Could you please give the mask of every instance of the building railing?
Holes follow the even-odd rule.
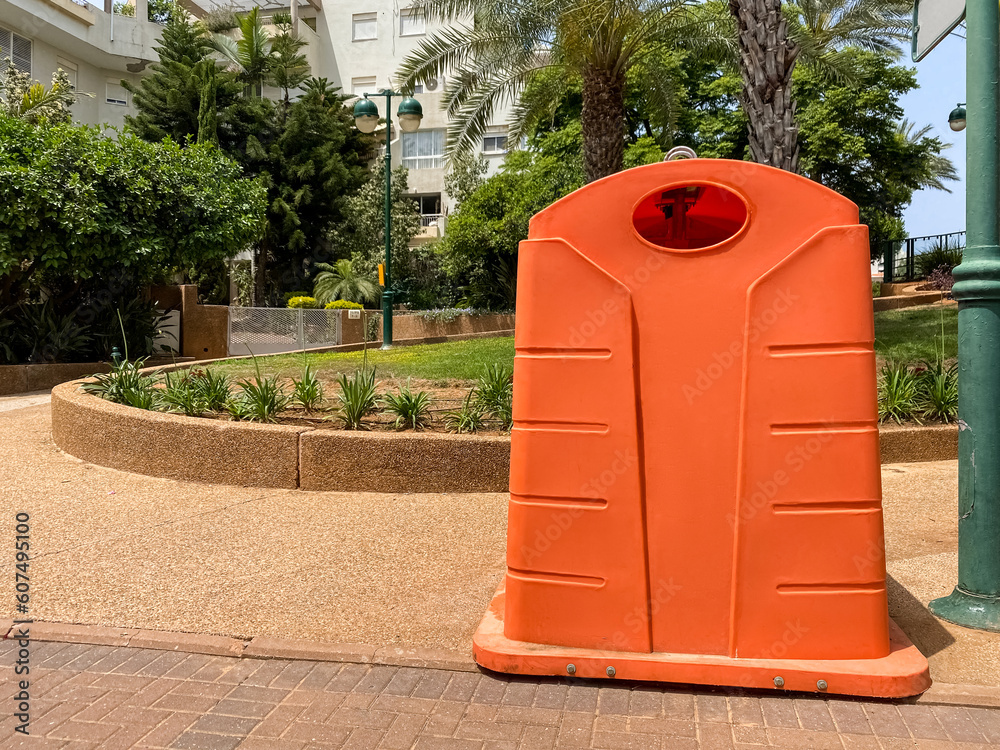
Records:
[[[427,227],[434,226],[443,227],[445,214],[421,214],[421,227]]]
[[[966,232],[957,232],[887,241],[883,243],[883,281],[887,283],[916,281],[924,278],[933,271],[932,265],[955,265],[959,262],[966,243]]]

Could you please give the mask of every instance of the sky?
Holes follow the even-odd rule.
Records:
[[[918,128],[928,124],[933,126],[931,133],[952,146],[944,152],[956,165],[960,180],[948,183],[951,194],[938,190],[923,190],[914,194],[913,201],[903,214],[907,236],[925,236],[965,230],[965,132],[952,132],[947,124],[948,116],[957,103],[965,101],[965,40],[953,34],[944,40],[919,63],[910,63],[909,48],[905,50],[903,62],[916,67],[919,87],[900,98],[905,118],[915,123]],[[955,32],[964,36],[964,28],[960,27]]]

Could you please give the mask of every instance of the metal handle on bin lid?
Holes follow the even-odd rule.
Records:
[[[683,146],[678,146],[671,149],[664,157],[663,161],[668,161],[687,158],[697,158],[697,155],[695,151],[689,147]]]

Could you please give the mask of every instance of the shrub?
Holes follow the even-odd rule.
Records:
[[[474,399],[479,406],[494,419],[499,420],[503,429],[509,429],[512,424],[513,373],[511,368],[498,364],[487,367],[474,389]]]
[[[882,282],[878,281],[872,281],[872,294],[873,298],[877,298],[881,296],[881,290]]]
[[[928,278],[934,270],[944,268],[949,272],[955,267],[961,263],[964,248],[951,246],[946,242],[937,244],[928,251],[917,255],[915,260],[917,273],[920,278]]]
[[[226,405],[231,399],[231,389],[229,376],[223,373],[215,374],[208,370],[196,370],[188,374],[188,380],[195,391],[203,401],[207,411],[222,411],[226,409]]]
[[[485,423],[483,407],[474,401],[475,392],[473,388],[466,396],[461,407],[457,410],[446,412],[444,416],[444,421],[446,428],[449,432],[464,433],[473,433],[483,428]]]
[[[954,281],[952,269],[945,267],[941,267],[932,271],[928,278],[928,286],[936,290],[948,293],[950,294],[954,285]]]
[[[277,415],[287,407],[291,397],[286,394],[275,376],[262,376],[255,358],[256,375],[253,380],[240,380],[242,392],[227,403],[227,409],[233,418],[239,420],[266,422],[275,422]]]
[[[323,308],[328,310],[335,309],[363,309],[363,305],[359,303],[353,302],[346,300],[340,299],[329,302]]]
[[[434,309],[415,312],[417,316],[425,320],[436,322],[449,323],[459,318],[464,315],[474,315],[489,314],[482,311],[471,308],[437,308]]]
[[[924,417],[949,423],[957,418],[958,408],[958,377],[957,364],[946,367],[940,361],[936,363],[925,363],[926,369],[918,375],[918,392],[916,398],[916,405]]]
[[[154,405],[155,379],[141,372],[145,363],[144,359],[133,361],[125,359],[112,363],[111,373],[94,375],[96,382],[82,384],[82,390],[113,402],[147,410],[152,409]]]
[[[387,410],[397,416],[394,425],[397,429],[412,427],[415,431],[425,427],[431,422],[430,408],[431,396],[427,391],[412,393],[408,379],[407,384],[399,388],[399,395],[388,394],[382,399]]]
[[[21,311],[19,325],[16,334],[23,346],[23,351],[28,352],[27,361],[33,363],[69,362],[80,358],[89,350],[92,340],[88,326],[76,322],[75,313],[59,316],[47,302],[46,304],[24,306]]]
[[[157,405],[165,411],[195,417],[200,416],[208,410],[204,398],[189,376],[173,377],[169,372],[164,375],[164,388],[160,389],[156,394]]]
[[[916,419],[916,415],[919,410],[918,399],[920,392],[918,378],[908,365],[888,363],[882,369],[878,378],[878,412],[880,421],[892,419],[901,424],[904,419]]]
[[[322,402],[324,394],[322,385],[309,365],[305,363],[302,379],[293,379],[293,401],[299,404],[308,412],[318,408]]]
[[[287,303],[287,308],[296,309],[300,308],[309,309],[319,309],[319,304],[315,298],[310,296],[297,296],[289,299]]]
[[[341,391],[338,397],[340,404],[339,417],[343,420],[345,429],[366,429],[361,420],[376,409],[376,393],[375,370],[369,371],[356,371],[352,377],[342,374],[337,378]]]

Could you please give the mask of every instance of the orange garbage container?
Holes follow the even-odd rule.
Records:
[[[535,216],[519,252],[507,573],[473,641],[478,664],[502,672],[698,683],[881,696],[915,695],[930,686],[927,662],[888,617],[882,517],[869,247],[855,204],[816,183],[780,170],[745,162],[693,159],[634,168],[586,186]]]

